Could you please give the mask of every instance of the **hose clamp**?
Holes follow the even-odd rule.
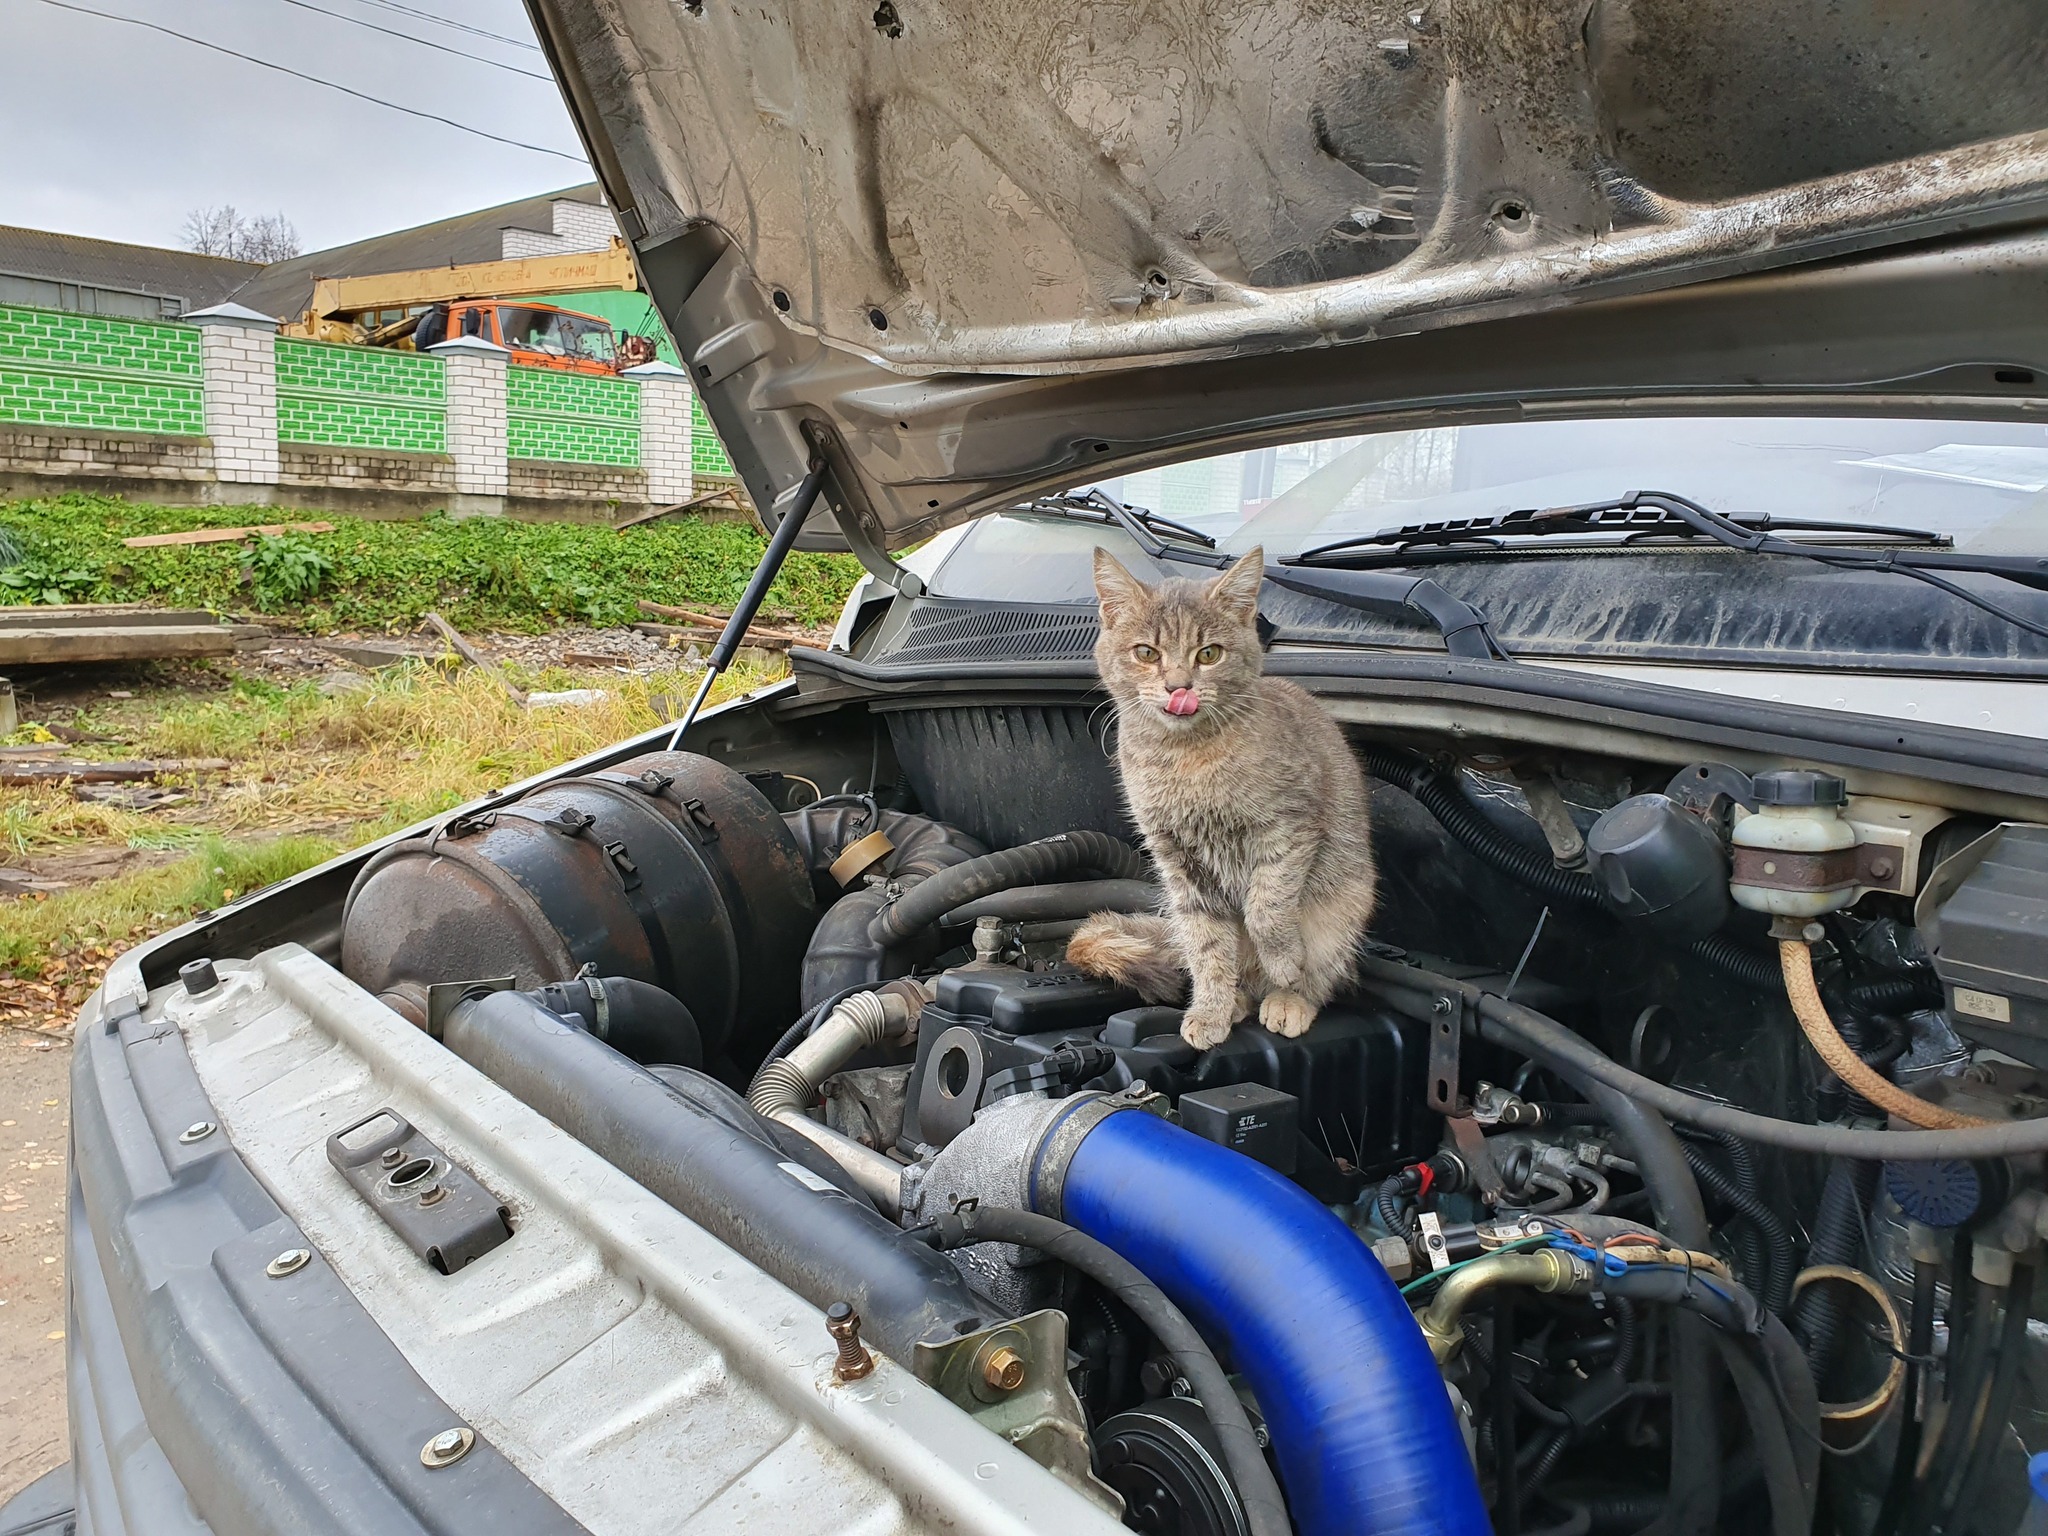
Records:
[[[1064,1179],[1073,1156],[1085,1139],[1105,1120],[1119,1111],[1138,1110],[1165,1115],[1166,1099],[1141,1082],[1114,1093],[1091,1092],[1074,1095],[1041,1137],[1028,1169],[1026,1194],[1029,1209],[1061,1220]]]

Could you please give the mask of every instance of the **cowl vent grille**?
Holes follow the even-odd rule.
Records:
[[[1027,659],[1064,660],[1090,656],[1098,634],[1097,616],[1090,607],[946,602],[923,598],[913,610],[901,645],[874,660],[886,666],[912,666],[931,662]]]

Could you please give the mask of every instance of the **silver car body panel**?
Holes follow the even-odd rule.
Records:
[[[822,1314],[304,950],[288,944],[222,967],[224,986],[207,998],[160,988],[144,1013],[176,1024],[233,1147],[426,1382],[544,1492],[597,1536],[683,1531],[999,1532],[1120,1530],[1119,1524],[890,1360],[854,1385],[837,1384]],[[388,1105],[403,1114],[512,1208],[515,1236],[451,1276],[438,1275],[409,1249],[326,1160],[327,1136]]]

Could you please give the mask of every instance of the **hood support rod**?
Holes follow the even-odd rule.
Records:
[[[710,653],[707,668],[695,694],[668,741],[668,750],[679,750],[682,738],[701,710],[716,679],[729,666],[820,495],[827,467],[823,457],[814,455],[787,511],[778,523],[744,593]]]

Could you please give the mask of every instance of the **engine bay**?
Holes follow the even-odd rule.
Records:
[[[828,1313],[848,1381],[879,1348],[1135,1530],[1196,1533],[1475,1530],[2009,1531],[2042,1412],[2030,1286],[2048,1216],[2048,827],[1927,801],[1860,793],[1824,766],[1755,769],[1352,732],[1368,780],[1382,897],[1356,985],[1292,1040],[1247,1023],[1209,1052],[1180,1039],[1179,1013],[1073,969],[1064,943],[1091,912],[1157,910],[1161,899],[1084,706],[1006,702],[841,710],[735,755],[650,751],[487,802],[379,850],[353,876],[335,950],[349,979]]]

